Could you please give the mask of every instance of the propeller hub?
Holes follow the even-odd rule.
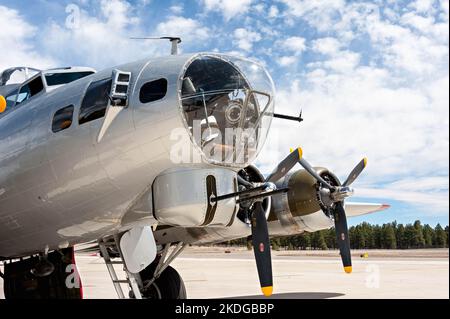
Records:
[[[273,183],[271,182],[268,182],[264,183],[265,188],[265,192],[269,192],[272,191],[277,190],[277,186]]]
[[[338,202],[342,201],[347,198],[353,195],[354,193],[354,189],[347,186],[338,186],[335,191],[331,193],[331,197],[334,202]]]

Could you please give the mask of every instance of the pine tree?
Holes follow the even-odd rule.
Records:
[[[433,241],[434,231],[432,227],[430,225],[426,224],[425,224],[423,228],[423,235],[425,243],[425,247],[428,248],[434,247],[433,246]]]
[[[357,247],[358,245],[358,249],[362,249],[366,248],[366,235],[364,230],[361,226],[357,226],[359,235],[358,242]]]
[[[334,228],[331,228],[325,231],[325,238],[326,244],[329,249],[335,249],[337,248],[336,237],[336,233]]]
[[[361,227],[363,230],[366,238],[365,239],[366,245],[365,243],[365,248],[376,248],[373,233],[373,226],[366,222],[362,222]]]
[[[385,247],[383,248],[390,249],[395,249],[397,248],[397,244],[396,239],[394,228],[392,225],[393,224],[387,224],[384,229],[384,241]]]
[[[446,236],[447,240],[446,242],[446,246],[449,247],[449,238],[450,240],[449,233],[449,227],[448,224],[445,228]]]
[[[328,249],[325,239],[325,235],[324,231],[320,231],[318,232],[319,234],[319,249],[323,250],[327,250]]]
[[[299,245],[300,249],[304,249],[303,250],[307,249],[311,247],[311,238],[310,233],[305,232],[301,234],[298,239],[299,239]]]
[[[447,245],[447,235],[446,233],[440,224],[438,223],[435,228],[435,235],[434,246],[438,248],[445,248]]]
[[[351,248],[356,249],[376,248],[389,249],[426,248],[437,247],[441,248],[448,247],[448,236],[449,228],[447,225],[444,230],[439,223],[434,229],[428,224],[422,226],[419,220],[405,226],[394,221],[394,222],[381,225],[374,225],[364,222],[358,225],[349,228],[349,233]],[[275,251],[280,248],[297,249],[337,249],[335,228],[331,228],[313,233],[305,232],[299,235],[279,237],[270,239],[272,247]],[[221,245],[228,246],[245,246],[247,242],[247,238],[242,238],[225,242]],[[253,249],[250,240],[248,248]]]
[[[405,248],[417,248],[416,235],[416,230],[413,225],[409,224],[405,225],[404,240]]]
[[[396,230],[396,235],[397,247],[401,249],[406,249],[407,247],[406,241],[405,238],[405,228],[403,224],[398,224]]]
[[[271,246],[273,250],[279,250],[280,248],[280,239],[278,238],[273,238],[269,241],[271,241]]]
[[[414,239],[416,247],[421,248],[422,248],[425,246],[425,242],[423,234],[423,228],[419,220],[417,220],[414,222],[415,234],[415,239]]]
[[[315,249],[327,249],[327,248],[323,234],[321,231],[317,231],[312,234],[312,247]]]
[[[378,225],[374,225],[373,229],[373,233],[375,248],[381,248],[382,246],[382,234],[381,227]]]

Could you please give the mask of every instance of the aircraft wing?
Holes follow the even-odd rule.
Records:
[[[388,209],[391,206],[386,204],[368,203],[358,203],[346,202],[345,204],[345,208],[346,214],[348,217],[352,217],[376,212]]]

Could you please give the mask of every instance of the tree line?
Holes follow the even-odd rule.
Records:
[[[427,224],[424,225],[418,220],[411,224],[399,224],[395,221],[381,225],[374,225],[364,222],[358,225],[349,228],[350,245],[352,249],[406,249],[429,248],[445,248],[449,247],[449,226],[444,228],[438,223],[434,228]],[[298,235],[274,238],[271,239],[271,244],[273,249],[283,248],[293,250],[319,249],[317,250],[337,249],[335,229],[331,229],[323,230],[312,233],[305,233]],[[247,241],[245,238],[227,242],[228,245],[247,245]]]

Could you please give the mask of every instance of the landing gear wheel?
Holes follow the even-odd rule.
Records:
[[[142,293],[144,298],[149,299],[187,299],[186,289],[183,281],[181,277],[177,271],[173,267],[168,266],[162,273],[159,278],[154,281],[151,286]],[[145,278],[145,270],[141,274],[144,285],[152,278]]]

